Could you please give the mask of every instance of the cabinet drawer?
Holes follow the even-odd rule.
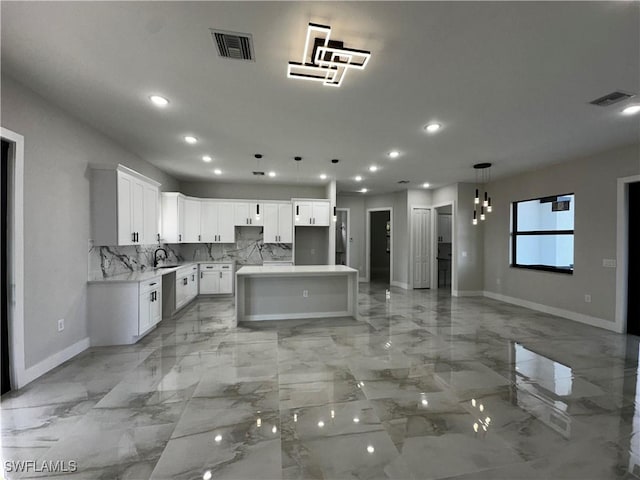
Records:
[[[139,291],[141,295],[154,289],[160,288],[162,283],[161,281],[161,277],[157,277],[150,280],[148,280],[144,282],[140,282]]]
[[[232,271],[233,269],[233,264],[200,264],[200,272],[215,271]]]

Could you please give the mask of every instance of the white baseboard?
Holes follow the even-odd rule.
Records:
[[[593,326],[620,333],[617,326],[614,322],[599,318],[571,311],[550,306],[529,301],[496,293],[488,291],[484,291],[484,296],[496,300],[520,306],[545,313],[572,320],[578,322]]]
[[[409,288],[409,284],[407,283],[396,281],[392,281],[390,286],[394,286],[402,288],[406,290],[410,289]]]
[[[301,319],[323,318],[342,317],[347,317],[352,316],[352,313],[345,311],[339,312],[314,312],[304,313],[276,314],[269,314],[247,315],[244,317],[244,321],[259,321],[278,320]]]
[[[90,347],[90,338],[87,337],[39,362],[33,366],[26,369],[21,384],[15,386],[21,388],[37,378],[43,375],[54,368],[77,355]]]
[[[485,292],[481,291],[470,291],[452,290],[452,296],[457,297],[463,297],[480,296],[484,296]]]

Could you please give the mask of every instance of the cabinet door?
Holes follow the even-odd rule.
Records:
[[[219,271],[204,271],[200,273],[200,279],[199,290],[200,294],[214,294],[219,293],[220,278]]]
[[[186,208],[185,203],[185,198],[178,196],[177,201],[177,223],[178,243],[181,243],[185,241],[185,213]]]
[[[223,202],[225,203],[217,203],[218,209],[218,243],[234,243],[235,241],[234,207],[234,203]]]
[[[296,202],[295,207],[295,226],[308,226],[312,225],[312,203],[308,202]]]
[[[158,288],[151,292],[153,299],[151,303],[150,314],[150,326],[158,324],[162,319],[162,289]]]
[[[328,202],[313,202],[313,213],[312,215],[313,219],[312,224],[316,226],[329,226],[330,218],[330,206]]]
[[[184,218],[184,236],[182,241],[186,243],[196,243],[201,241],[201,233],[200,229],[201,217],[201,202],[198,200],[189,198],[184,200],[184,209],[185,213]]]
[[[278,204],[278,232],[279,237],[278,242],[281,243],[292,243],[293,239],[292,208],[292,204]],[[266,225],[265,230],[266,232]]]
[[[144,208],[145,182],[134,178],[131,198],[132,208],[131,207],[132,223],[132,230],[135,234],[134,244],[140,244],[144,242]]]
[[[134,178],[121,172],[118,172],[117,187],[117,204],[118,226],[118,245],[132,245],[134,236],[132,226],[133,221],[132,216],[132,198]]]
[[[219,293],[224,294],[228,294],[233,293],[233,277],[231,271],[221,271],[219,281]]]
[[[250,217],[249,210],[250,208],[248,202],[235,202],[234,205],[234,225],[241,226],[249,225],[249,221]]]
[[[218,229],[218,204],[214,202],[206,201],[201,203],[201,241],[207,243],[212,243],[217,241]]]
[[[143,210],[144,214],[144,225],[143,232],[140,236],[140,243],[149,245],[159,242],[159,192],[157,187],[149,184],[145,184],[144,189],[144,206]]]
[[[279,204],[265,203],[262,207],[263,210],[262,214],[264,227],[263,232],[263,243],[277,243],[279,234]]]
[[[258,202],[249,202],[249,213],[250,215],[249,220],[249,224],[255,226],[262,226],[264,221],[264,213],[263,209],[264,205]]]
[[[139,303],[138,326],[138,334],[145,332],[151,325],[151,309],[152,301],[151,303],[152,293],[147,291],[139,296]]]
[[[198,271],[196,270],[189,274],[188,279],[188,299],[190,300],[196,297],[198,293],[198,288],[199,278]]]
[[[176,294],[175,298],[176,306],[175,308],[178,309],[187,302],[188,298],[188,276],[180,277],[176,282]]]

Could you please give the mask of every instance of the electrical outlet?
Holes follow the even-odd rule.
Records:
[[[57,326],[58,332],[62,332],[63,331],[65,327],[64,326],[64,319],[59,319],[57,322]]]
[[[589,294],[585,294],[584,297],[584,301],[587,303],[591,303],[591,295]]]
[[[496,278],[496,284],[499,285],[501,284],[501,278],[497,277],[499,278]]]
[[[467,257],[467,253],[466,251],[462,251],[462,257]]]
[[[304,298],[308,298],[309,294],[308,290],[303,290],[303,296]]]
[[[616,268],[617,264],[616,259],[603,259],[602,262],[602,266],[608,268]]]
[[[315,255],[316,251],[313,247],[311,250],[310,248],[310,253],[311,255]]]

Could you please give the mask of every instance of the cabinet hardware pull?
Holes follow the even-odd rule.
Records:
[[[219,272],[219,278],[222,278],[222,272]]]
[[[149,285],[149,286],[153,286],[157,284],[158,283],[154,282],[150,284]]]
[[[201,236],[199,233],[198,237],[198,241],[201,241]]]
[[[179,241],[182,241],[182,236],[183,235],[179,234]]]
[[[202,280],[203,278],[203,272],[201,272],[200,277]]]
[[[135,232],[132,232],[132,242],[135,242]]]
[[[161,236],[160,238],[160,233],[157,233],[157,241],[160,242]]]
[[[195,281],[195,275],[192,275],[192,281]]]

